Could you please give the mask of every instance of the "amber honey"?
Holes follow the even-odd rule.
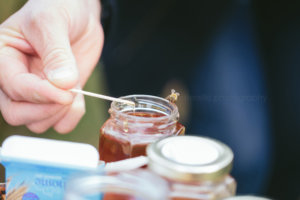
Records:
[[[148,144],[160,138],[168,136],[173,134],[177,134],[181,135],[184,134],[184,129],[183,125],[177,122],[172,133],[168,130],[162,131],[160,127],[164,125],[166,121],[149,122],[149,120],[143,120],[144,118],[148,119],[159,118],[167,116],[161,113],[147,112],[127,112],[126,114],[140,118],[139,121],[140,126],[136,124],[131,127],[128,124],[128,127],[119,127],[113,124],[109,121],[101,128],[100,133],[99,149],[100,159],[106,162],[111,162],[139,156],[146,155],[146,148]],[[152,126],[143,126],[143,124],[151,124],[152,122]],[[106,128],[109,126],[111,128]]]

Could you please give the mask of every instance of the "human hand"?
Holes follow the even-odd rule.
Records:
[[[30,0],[17,12],[0,25],[0,110],[5,120],[10,124],[15,126],[20,125],[26,125],[32,132],[41,133],[52,127],[57,131],[61,133],[66,133],[71,131],[77,124],[85,112],[84,100],[82,96],[78,95],[74,97],[67,89],[83,86],[92,72],[99,58],[102,49],[103,41],[103,31],[99,21],[100,19],[100,6],[98,0]]]

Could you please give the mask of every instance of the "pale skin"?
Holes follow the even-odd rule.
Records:
[[[98,0],[29,0],[22,8],[0,25],[0,109],[3,117],[9,124],[14,126],[23,125],[27,126],[30,130],[36,133],[42,133],[52,127],[59,133],[67,133],[74,129],[84,114],[85,110],[84,98],[80,95],[76,95],[68,91],[70,88],[82,88],[98,62],[102,49],[104,37],[102,28],[100,22],[100,4]]]

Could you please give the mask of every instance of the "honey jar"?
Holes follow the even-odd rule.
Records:
[[[147,147],[147,155],[149,159],[148,169],[168,181],[170,188],[169,199],[174,200],[220,200],[235,195],[236,187],[236,183],[233,177],[229,174],[232,168],[233,154],[232,150],[226,145],[216,140],[204,137],[190,136],[180,136],[176,137],[168,137],[153,143]]]
[[[99,149],[100,159],[106,162],[112,162],[147,154],[146,153],[146,146],[151,143],[159,139],[170,136],[183,135],[185,130],[184,126],[178,122],[179,114],[176,104],[169,100],[160,97],[147,95],[129,95],[121,98],[134,102],[135,106],[118,102],[112,102],[110,109],[109,108],[110,117],[100,129],[100,134]]]

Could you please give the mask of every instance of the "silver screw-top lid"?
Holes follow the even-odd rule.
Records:
[[[232,168],[233,154],[232,150],[226,145],[216,140],[208,138],[196,136],[174,136],[172,137],[168,137],[153,143],[147,147],[147,154],[149,158],[148,168],[160,175],[172,180],[185,181],[194,181],[213,180],[221,178],[228,174]]]

